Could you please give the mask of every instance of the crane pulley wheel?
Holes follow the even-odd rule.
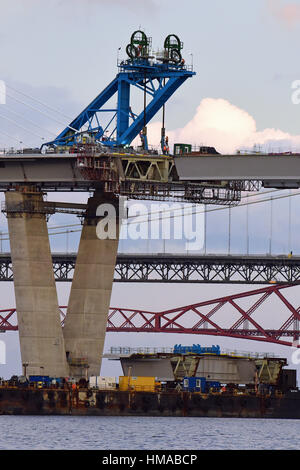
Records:
[[[143,31],[139,30],[138,30],[134,32],[131,37],[131,41],[130,41],[132,45],[136,45],[146,47],[148,44],[148,40],[146,35]]]
[[[182,59],[182,58],[181,54],[179,50],[174,48],[175,49],[171,49],[170,54],[170,59],[176,63],[180,63]]]
[[[126,50],[127,55],[132,59],[136,58],[138,56],[139,52],[137,48],[134,44],[131,43],[127,45]]]
[[[174,34],[171,34],[167,36],[164,42],[164,48],[169,50],[170,49],[176,49],[180,51],[182,48],[182,44],[178,36]]]

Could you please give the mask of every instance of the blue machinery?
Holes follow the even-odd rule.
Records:
[[[163,51],[151,55],[151,38],[147,37],[143,31],[136,31],[132,34],[130,43],[126,47],[128,59],[118,64],[119,72],[115,78],[77,117],[52,141],[43,145],[60,146],[72,146],[82,142],[86,142],[87,137],[92,142],[100,143],[110,148],[129,146],[136,136],[140,135],[143,149],[148,150],[147,133],[147,124],[162,107],[163,109],[163,118],[161,136],[161,145],[163,153],[167,153],[168,139],[165,135],[164,120],[164,104],[183,83],[188,78],[196,74],[186,66],[181,54],[183,45],[177,36],[172,34],[165,39]],[[133,112],[130,103],[130,89],[133,85],[144,93],[144,105],[143,110],[139,115]],[[112,108],[103,106],[117,93],[117,108]],[[152,98],[147,105],[147,95]]]
[[[190,354],[188,353],[196,354],[209,354],[220,355],[220,346],[218,345],[213,345],[210,347],[203,347],[202,348],[200,344],[194,344],[191,346],[183,346],[180,344],[176,344],[174,347],[173,352],[176,354]]]

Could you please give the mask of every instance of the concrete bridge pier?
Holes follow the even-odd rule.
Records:
[[[9,191],[5,193],[6,205],[13,271],[14,275],[14,285],[19,331],[22,364],[25,364],[27,375],[46,375],[59,377],[68,375],[68,365],[66,359],[65,348],[60,319],[60,314],[55,283],[47,226],[46,215],[43,204],[43,195],[34,188],[24,187],[16,191]]]
[[[81,236],[73,278],[65,323],[63,331],[67,356],[70,368],[70,376],[77,378],[94,375],[99,375],[101,366],[112,287],[118,247],[119,233],[119,220],[118,199],[111,195],[96,193],[89,200]],[[111,204],[115,210],[115,239],[99,239],[96,232],[98,222],[105,219],[96,215],[97,209],[101,204]]]

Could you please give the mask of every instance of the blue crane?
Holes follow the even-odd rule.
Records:
[[[98,142],[110,148],[129,146],[136,136],[140,135],[144,149],[148,150],[147,133],[147,124],[163,106],[163,119],[161,141],[162,150],[165,149],[166,143],[164,124],[164,104],[187,79],[196,74],[185,63],[181,55],[183,45],[177,35],[171,34],[165,39],[163,52],[151,56],[151,39],[142,31],[138,30],[132,34],[130,43],[126,47],[128,59],[118,64],[119,72],[114,79],[54,140],[43,144],[49,146],[72,146],[86,141],[87,136],[94,142]],[[143,111],[139,114],[133,113],[130,101],[130,92],[132,85],[143,92],[144,98]],[[105,104],[117,93],[117,107],[104,108]]]

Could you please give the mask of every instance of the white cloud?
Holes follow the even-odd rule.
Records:
[[[171,146],[176,142],[189,143],[196,145],[203,145],[214,146],[220,153],[230,153],[242,148],[251,148],[255,145],[259,145],[267,151],[287,151],[291,150],[295,151],[295,147],[300,147],[300,135],[294,136],[279,129],[267,128],[261,131],[257,131],[255,119],[247,112],[224,99],[206,98],[202,100],[197,108],[195,116],[182,128],[175,129],[167,132]],[[154,145],[159,145],[161,128],[161,123],[155,122],[148,125],[148,141]]]

